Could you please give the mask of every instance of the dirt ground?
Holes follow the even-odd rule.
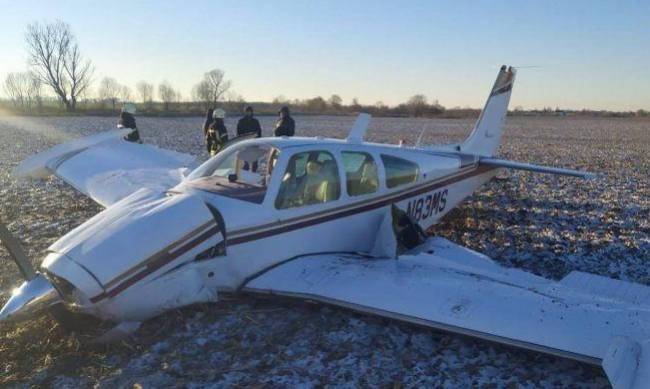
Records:
[[[267,387],[325,386],[550,387],[608,387],[600,368],[320,305],[286,300],[273,300],[242,296],[228,296],[220,302],[179,309],[148,321],[133,336],[117,344],[97,346],[91,341],[103,328],[68,333],[47,315],[24,324],[0,326],[0,386],[15,387],[37,386],[80,387],[184,386],[193,387],[240,385]],[[589,170],[598,174],[598,179],[590,181],[517,172],[491,182],[433,229],[434,233],[488,255],[503,265],[521,268],[557,280],[574,269],[650,285],[650,120],[558,117],[554,118],[509,118],[499,157],[521,161]],[[0,117],[0,220],[21,239],[35,265],[41,261],[48,245],[102,209],[55,177],[39,182],[16,182],[10,175],[11,169],[28,156],[60,142],[113,127],[115,119],[91,117],[51,118]],[[412,145],[421,130],[426,127],[425,143],[461,141],[471,128],[471,120],[375,119],[371,126],[371,140],[396,143],[401,137]],[[200,130],[201,118],[141,118],[139,124],[144,141],[206,158]],[[298,134],[344,137],[354,117],[297,117]],[[13,288],[21,282],[16,267],[5,251],[0,249],[0,304],[5,302]],[[262,118],[265,135],[271,132],[273,118]],[[229,129],[236,127],[231,119],[226,122]]]

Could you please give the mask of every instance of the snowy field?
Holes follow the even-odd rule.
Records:
[[[67,333],[46,315],[22,325],[0,326],[0,386],[131,387],[137,383],[147,387],[179,386],[196,387],[239,385],[262,387],[324,386],[349,387],[367,386],[398,387],[608,387],[603,371],[596,367],[315,304],[284,300],[271,300],[242,296],[229,296],[218,303],[189,307],[149,320],[134,336],[118,344],[98,346],[91,343],[98,330],[79,333]],[[509,118],[499,156],[510,159],[589,170],[600,174],[597,180],[587,182],[569,178],[514,172],[490,183],[434,229],[434,233],[488,255],[505,266],[518,267],[555,280],[574,269],[650,285],[650,120],[567,118]],[[101,209],[56,178],[38,183],[17,183],[8,172],[23,158],[62,141],[114,127],[115,118],[30,118],[0,117],[0,220],[22,239],[34,264],[38,264],[48,246]],[[374,119],[369,136],[372,140],[396,143],[401,137],[412,145],[422,128],[427,128],[426,143],[460,141],[469,131],[474,120]],[[200,126],[203,119],[199,118],[138,118],[143,141],[206,158]],[[296,117],[298,134],[344,137],[354,117]],[[12,288],[20,283],[18,271],[4,250],[0,250],[0,304],[5,302]],[[273,118],[261,118],[266,136],[271,133]],[[231,131],[236,125],[230,118],[226,124]]]

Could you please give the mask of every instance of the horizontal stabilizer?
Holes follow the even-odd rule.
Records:
[[[552,174],[569,176],[578,177],[586,179],[591,179],[595,178],[595,174],[587,172],[569,169],[544,166],[518,162],[486,157],[480,157],[479,164],[495,167],[506,168],[518,170],[522,170],[540,173]]]

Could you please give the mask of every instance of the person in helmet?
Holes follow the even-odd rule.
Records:
[[[293,136],[295,132],[295,123],[294,119],[290,115],[289,109],[287,106],[283,106],[278,113],[279,114],[279,118],[276,123],[274,134],[276,136]]]
[[[126,135],[124,139],[131,142],[135,142],[142,143],[137,128],[135,118],[136,108],[134,104],[130,103],[126,103],[122,108],[118,122],[117,127],[122,128],[131,129],[132,131]]]
[[[208,153],[210,153],[210,148],[208,142],[207,144],[208,131],[210,126],[214,121],[213,114],[214,108],[210,108],[206,111],[206,115],[205,120],[203,126],[203,130],[204,136],[206,140],[206,144]]]
[[[242,136],[250,134],[256,134],[257,138],[261,137],[261,127],[259,122],[254,116],[253,108],[251,106],[247,106],[245,110],[245,115],[238,121],[237,128],[237,136]]]
[[[220,108],[216,108],[213,112],[213,117],[214,121],[209,126],[206,139],[208,150],[211,156],[213,156],[217,154],[228,140],[228,133],[224,123],[226,112]]]

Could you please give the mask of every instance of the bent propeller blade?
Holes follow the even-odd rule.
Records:
[[[26,281],[30,281],[35,278],[37,274],[23,250],[17,238],[12,235],[3,223],[0,223],[0,240],[7,250],[17,265],[23,277]]]

